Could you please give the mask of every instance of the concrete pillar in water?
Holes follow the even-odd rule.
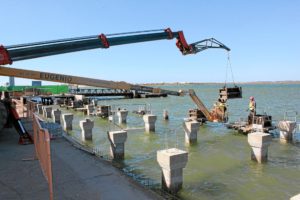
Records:
[[[145,123],[145,131],[148,132],[155,132],[155,123],[157,119],[157,116],[155,115],[149,114],[147,114],[143,116],[143,119]]]
[[[107,105],[100,105],[102,106],[98,106],[98,111],[97,111],[100,116],[104,118],[108,118],[111,113],[111,106]]]
[[[114,116],[113,115],[109,115],[108,120],[110,121],[108,122],[113,122],[114,120]]]
[[[296,126],[297,125],[295,121],[279,121],[278,126],[278,127],[280,131],[280,139],[284,141],[293,141],[293,133],[295,132]]]
[[[169,120],[169,115],[167,110],[163,110],[163,119],[165,120]]]
[[[272,139],[271,135],[266,133],[260,132],[256,132],[248,134],[248,142],[251,147],[251,159],[258,162],[259,163],[266,162],[268,159],[268,147],[270,144]]]
[[[94,111],[95,107],[92,105],[85,105],[85,107],[87,110],[87,115],[91,115]]]
[[[124,149],[124,145],[127,138],[127,132],[122,130],[120,131],[112,131],[108,133],[108,138],[111,144],[110,149],[111,156],[115,159],[124,159],[125,150]]]
[[[85,95],[74,95],[75,102],[76,101],[83,101],[85,97]]]
[[[183,180],[183,169],[186,165],[188,160],[188,153],[185,151],[176,148],[173,148],[169,149],[161,150],[157,151],[157,161],[162,169],[162,187],[172,193],[176,193],[182,188]]]
[[[46,118],[51,118],[52,107],[50,106],[44,106],[42,107],[43,111],[43,116]]]
[[[82,130],[81,132],[82,140],[92,140],[92,130],[94,126],[94,121],[93,121],[89,119],[84,119],[86,120],[82,120],[79,122],[81,130]]]
[[[290,198],[290,200],[300,200],[300,192],[299,194]]]
[[[37,104],[37,109],[38,113],[42,115],[43,113],[43,105],[41,104]]]
[[[126,123],[126,119],[128,114],[128,111],[126,110],[119,110],[118,112],[117,110],[117,115],[119,119],[119,123]]]
[[[97,101],[98,100],[92,99],[91,103],[93,106],[97,106]]]
[[[64,113],[66,114],[62,114],[63,127],[65,131],[72,130],[72,126],[73,114],[71,113]]]
[[[54,110],[52,110],[52,118],[54,123],[56,123],[60,124],[61,111],[58,109]]]
[[[185,142],[188,144],[192,144],[197,142],[197,134],[199,130],[200,126],[200,123],[196,121],[187,121],[189,122],[184,122],[183,127],[184,125],[185,137]]]

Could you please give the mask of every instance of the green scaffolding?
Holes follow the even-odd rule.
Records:
[[[23,90],[28,89],[35,88],[40,89],[44,91],[51,92],[52,94],[56,94],[67,93],[68,91],[68,86],[66,85],[46,85],[44,86],[10,86],[6,87],[4,86],[0,86],[0,91],[25,91]]]

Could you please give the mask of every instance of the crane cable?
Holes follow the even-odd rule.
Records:
[[[233,70],[232,69],[230,57],[230,53],[228,50],[227,54],[228,52],[227,57],[227,61],[226,70],[225,85],[224,87],[226,87],[228,74],[228,68],[230,68],[232,81],[235,87],[236,85],[234,79]]]

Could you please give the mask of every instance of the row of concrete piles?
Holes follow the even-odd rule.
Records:
[[[186,165],[188,160],[188,152],[175,148],[174,148],[157,151],[157,161],[162,169],[162,187],[172,193],[176,193],[182,188],[183,180],[183,169]],[[259,163],[267,162],[268,157],[268,146],[270,145],[272,138],[270,134],[264,133],[260,131],[248,134],[248,142],[251,148],[251,159]],[[108,138],[110,142],[110,153],[113,159],[124,159],[125,149],[125,143],[127,139],[127,131],[123,130],[119,131],[112,131],[108,132]],[[59,123],[60,115],[63,123],[63,128],[67,131],[72,130],[72,126],[73,114],[67,113],[61,115],[61,111],[52,109],[51,107],[38,105],[38,109],[39,113],[44,115],[44,117],[50,118],[51,115],[54,122]],[[185,143],[191,145],[197,143],[197,133],[199,132],[200,124],[199,122],[192,120],[183,122],[183,127],[185,134]],[[94,126],[94,122],[88,118],[79,122],[80,123],[82,140],[92,140],[92,130]],[[289,122],[283,121],[279,123],[281,139],[284,139],[289,142],[293,137],[290,136],[295,128],[296,124]],[[157,119],[156,115],[148,114],[143,116],[146,132],[155,132],[155,123]],[[126,119],[128,114],[128,110],[118,110],[117,113],[119,123],[126,123]],[[89,105],[87,105],[87,114],[92,112]],[[168,119],[164,113],[164,119]]]
[[[62,113],[59,109],[53,110],[51,106],[45,106],[41,104],[37,104],[37,109],[39,114],[46,118],[52,118],[54,123],[58,123],[59,125],[62,120],[62,126],[65,131],[71,131],[73,128],[72,123],[74,117],[72,113],[66,113],[62,114]],[[115,159],[124,159],[124,144],[127,138],[127,131],[112,131],[108,133],[108,138],[111,144],[110,150],[111,156]],[[81,138],[83,141],[88,140],[92,140],[92,130],[94,126],[94,121],[87,118],[85,120],[81,120],[79,123],[81,130]],[[143,117],[145,124],[145,132],[155,132],[155,122],[157,118],[155,115],[144,115]],[[127,119],[128,111],[126,110],[120,110],[116,112],[119,119],[119,123],[126,123]],[[92,114],[94,107],[91,105],[86,105],[87,112],[85,113],[88,115]]]
[[[187,161],[187,152],[176,149],[170,149],[168,150],[163,150],[158,152],[157,158],[159,163],[163,170],[163,186],[166,186],[166,188],[174,192],[181,188],[182,184],[182,170],[185,166]],[[255,161],[259,163],[265,163],[268,159],[268,148],[271,143],[272,139],[271,135],[262,131],[259,131],[248,134],[248,142],[251,148],[251,160]],[[278,125],[280,132],[280,141],[289,142],[293,142],[293,140],[296,127],[296,121],[280,121]],[[197,134],[200,127],[200,123],[196,121],[187,121],[183,123],[183,127],[185,134],[185,144],[193,144],[197,143]],[[173,158],[175,160],[172,162]]]
[[[188,152],[179,149],[173,148],[169,149],[161,150],[157,152],[157,160],[159,164],[162,169],[162,186],[167,190],[173,193],[175,193],[182,188],[183,178],[183,168],[186,166],[188,158]],[[119,131],[108,131],[108,138],[110,142],[110,154],[113,159],[124,159],[125,149],[125,143],[127,139],[127,131],[123,130]],[[42,115],[46,118],[52,118],[54,123],[60,123],[60,118],[62,121],[63,130],[68,131],[72,130],[73,113],[66,113],[62,114],[60,110],[52,110],[52,107],[50,106],[37,105],[38,113]],[[84,140],[92,140],[92,130],[94,126],[94,122],[90,119],[80,120],[79,125],[81,129],[81,138],[84,142]],[[142,117],[145,123],[145,132],[155,132],[155,123],[157,119],[156,115],[149,114]],[[118,110],[117,113],[119,123],[126,123],[126,119],[128,114],[128,110]],[[88,116],[93,110],[92,106],[86,105]]]
[[[155,124],[157,117],[157,116],[149,114],[143,116],[143,119],[145,123],[145,131],[148,132],[154,132],[155,130]],[[116,113],[119,123],[126,123],[128,114],[128,110],[124,109],[119,109]],[[84,108],[78,109],[77,107],[77,110],[83,110],[86,115],[97,115],[97,112],[95,112],[95,105],[91,105],[91,104],[89,105],[85,105]],[[110,106],[99,106],[100,112],[101,113],[106,115],[104,116],[112,120],[112,116],[110,116]],[[166,120],[168,119],[168,112],[166,111],[165,110],[163,115]]]
[[[53,110],[51,106],[45,106],[41,104],[37,104],[37,110],[39,114],[46,118],[54,119],[53,120],[53,122],[56,123],[60,124],[61,111],[59,109]]]

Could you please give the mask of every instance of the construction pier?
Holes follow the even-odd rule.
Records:
[[[131,179],[113,166],[109,162],[94,156],[78,149],[74,144],[69,142],[63,138],[57,138],[51,141],[51,149],[54,193],[54,199],[65,200],[71,199],[76,200],[88,199],[92,200],[101,199],[156,199],[163,199],[155,193],[145,188]],[[16,142],[18,139],[18,134],[14,128],[5,129],[0,132],[0,157],[1,161],[0,170],[0,182],[1,186],[0,193],[0,199],[13,199],[34,200],[49,199],[48,185],[44,178],[38,161],[35,157],[35,152],[34,145],[20,145]],[[22,120],[27,130],[32,131],[32,121]]]

